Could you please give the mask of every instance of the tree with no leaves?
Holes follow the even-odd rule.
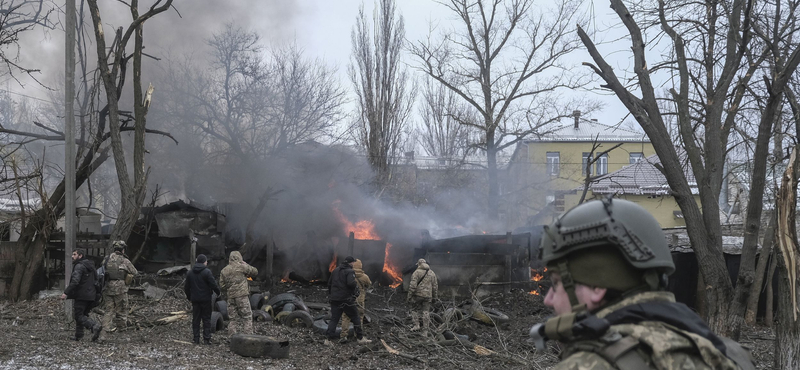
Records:
[[[38,82],[33,75],[41,70],[26,67],[19,63],[19,38],[24,32],[29,31],[38,26],[53,30],[54,26],[50,18],[54,5],[45,0],[0,0],[0,63],[4,65],[7,73],[18,82],[20,82],[14,72],[21,72],[29,76]],[[17,48],[16,52],[9,53],[10,48]]]
[[[577,29],[595,64],[586,63],[619,98],[648,135],[662,163],[660,167],[685,218],[689,237],[697,257],[705,286],[705,316],[714,331],[734,338],[738,337],[753,273],[770,134],[789,78],[796,70],[799,59],[797,46],[791,42],[796,6],[783,13],[772,4],[762,4],[754,9],[754,2],[744,0],[692,2],[663,0],[625,3],[621,0],[610,0],[611,7],[627,31],[632,53],[634,79],[632,83],[621,80],[581,27]],[[723,255],[719,200],[727,156],[734,143],[736,129],[749,94],[765,94],[768,98],[759,119],[750,190],[740,271],[735,290],[730,279]],[[682,166],[681,151],[686,154],[697,183],[700,205],[696,203]],[[680,139],[680,149],[671,139],[664,117],[674,117]],[[655,45],[668,45],[655,62],[646,59],[655,55],[648,50],[650,42]],[[659,79],[667,79],[668,96],[659,96]],[[758,74],[770,63],[777,67],[771,72]],[[764,87],[757,87],[752,77],[758,75],[763,82]],[[787,46],[788,52],[779,57],[778,49]],[[661,34],[667,37],[662,43],[656,41]]]
[[[395,16],[396,4],[394,0],[380,0],[376,5],[373,26],[371,30],[362,3],[356,23],[352,32],[352,63],[349,67],[348,72],[356,90],[358,140],[365,149],[369,163],[377,173],[376,183],[383,190],[391,178],[391,170],[390,166],[398,151],[402,133],[411,113],[416,90],[409,86],[409,78],[407,72],[401,65],[401,52],[403,47],[405,34],[403,16]]]
[[[111,240],[127,240],[130,233],[139,215],[142,202],[146,193],[145,146],[146,118],[150,105],[154,88],[152,84],[144,91],[142,83],[142,56],[144,23],[152,17],[169,9],[173,0],[156,0],[145,13],[140,14],[138,0],[133,0],[128,5],[131,16],[131,22],[127,28],[120,27],[116,30],[111,47],[107,48],[106,37],[97,0],[88,0],[94,31],[98,68],[106,97],[111,144],[120,190],[120,199],[121,205],[116,223],[111,235]],[[132,73],[133,77],[133,113],[130,119],[133,123],[133,176],[129,173],[125,150],[122,139],[121,132],[126,121],[120,111],[119,100],[122,94],[120,87],[126,78],[127,64],[128,59],[133,59]],[[130,56],[128,51],[130,39],[133,38],[133,46]],[[111,253],[111,244],[107,247]]]
[[[582,104],[558,95],[562,90],[578,88],[589,82],[585,75],[571,73],[565,57],[581,45],[572,32],[573,24],[583,22],[579,15],[579,1],[567,0],[554,2],[551,7],[535,5],[533,0],[450,0],[441,2],[457,16],[457,28],[453,30],[442,30],[438,41],[432,38],[412,45],[412,52],[418,60],[420,70],[459,96],[468,108],[456,117],[460,124],[475,128],[481,132],[483,142],[476,144],[486,152],[488,176],[488,217],[497,220],[499,207],[497,153],[542,127],[569,115]]]

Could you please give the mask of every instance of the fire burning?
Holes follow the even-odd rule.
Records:
[[[334,254],[333,258],[329,266],[329,272],[333,272],[337,265],[337,256]]]
[[[371,220],[362,220],[352,223],[338,208],[339,201],[335,201],[333,209],[335,214],[343,225],[346,233],[353,232],[355,239],[364,240],[382,240],[375,230],[375,226]],[[402,282],[402,275],[400,266],[391,263],[389,257],[392,246],[390,243],[386,243],[384,255],[384,262],[383,271],[393,282],[389,285],[393,288],[399,286]],[[334,258],[329,267],[331,273],[337,265],[336,257],[334,254]]]
[[[530,268],[531,274],[531,281],[536,282],[538,282],[544,279],[544,275],[540,274],[537,269]],[[537,287],[537,289],[530,291],[529,294],[534,295],[540,295],[539,289]],[[544,272],[548,271],[547,270],[546,266],[543,271]]]
[[[402,283],[402,275],[399,266],[391,264],[389,257],[392,246],[390,243],[386,243],[385,255],[385,259],[383,268],[383,272],[392,279],[393,282],[390,285],[390,287],[394,288],[398,286]]]
[[[536,269],[531,268],[531,281],[537,281],[535,282],[541,281],[544,277],[544,275],[540,274],[539,273]],[[545,268],[544,271],[545,273],[547,270],[547,268]]]

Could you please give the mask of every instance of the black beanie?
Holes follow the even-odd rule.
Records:
[[[196,262],[199,263],[203,263],[207,262],[207,257],[203,254],[201,254],[196,257]]]

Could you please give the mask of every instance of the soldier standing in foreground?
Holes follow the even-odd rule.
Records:
[[[557,316],[533,327],[530,334],[539,349],[546,348],[544,339],[563,341],[562,361],[553,369],[583,369],[587,370],[610,369],[754,369],[752,358],[738,343],[713,333],[702,319],[686,306],[675,302],[674,295],[666,290],[667,278],[675,269],[663,232],[657,221],[643,208],[632,202],[619,199],[607,199],[588,202],[571,208],[543,232],[540,254],[551,275],[552,284],[543,303],[553,309]]]
[[[253,334],[252,313],[249,298],[250,290],[247,278],[255,277],[258,273],[257,269],[243,261],[241,253],[237,251],[232,251],[229,257],[229,264],[220,272],[220,288],[225,292],[228,301],[230,321],[228,328],[228,332],[232,335],[238,333],[249,334]]]
[[[220,290],[211,272],[207,267],[207,258],[203,253],[196,257],[196,262],[192,269],[186,275],[186,279],[184,287],[184,291],[188,300],[192,303],[192,311],[193,317],[192,321],[193,341],[196,345],[200,343],[200,324],[202,320],[203,329],[202,331],[204,344],[211,344],[211,329],[212,299],[212,292],[220,296]]]
[[[104,314],[102,319],[103,325],[103,331],[100,336],[100,340],[105,340],[106,332],[112,332],[118,328],[126,326],[129,307],[128,292],[128,288],[133,278],[138,272],[125,254],[126,242],[119,240],[113,242],[113,246],[114,252],[105,258],[103,262],[106,273],[106,283],[102,293]],[[116,317],[116,327],[111,326]]]
[[[356,259],[353,263],[353,270],[355,274],[355,278],[359,289],[359,293],[356,299],[358,314],[360,321],[363,326],[364,320],[365,304],[366,292],[372,284],[370,279],[363,270],[363,265],[361,259]],[[342,329],[340,336],[340,338],[346,341],[349,333],[350,317],[344,314],[341,325]]]
[[[71,256],[74,265],[69,284],[60,298],[63,299],[73,299],[73,313],[76,326],[75,331],[75,336],[70,339],[77,341],[84,337],[84,328],[90,329],[93,332],[92,341],[96,341],[101,333],[102,327],[100,323],[88,317],[96,298],[95,280],[96,276],[96,270],[92,261],[85,258],[85,251],[82,249],[76,249]]]
[[[359,288],[352,265],[356,260],[351,256],[347,256],[341,264],[333,270],[328,280],[329,296],[331,307],[331,316],[326,333],[327,338],[323,343],[330,346],[334,343],[331,341],[337,337],[335,332],[342,314],[347,315],[353,323],[355,335],[359,344],[367,344],[373,342],[363,336],[362,326],[357,307],[356,298],[359,294]],[[343,327],[341,331],[348,331],[348,327]]]
[[[435,273],[433,272],[425,259],[419,259],[417,262],[417,268],[412,275],[408,293],[407,300],[411,305],[411,313],[412,321],[414,325],[410,330],[415,331],[420,330],[420,317],[422,320],[423,330],[423,335],[427,336],[430,325],[430,312],[432,300],[438,298],[438,280]]]

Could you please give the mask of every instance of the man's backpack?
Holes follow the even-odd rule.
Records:
[[[101,266],[96,270],[95,283],[95,288],[96,292],[95,299],[95,304],[98,306],[102,298],[102,292],[105,286],[106,280],[106,269],[107,257]]]

